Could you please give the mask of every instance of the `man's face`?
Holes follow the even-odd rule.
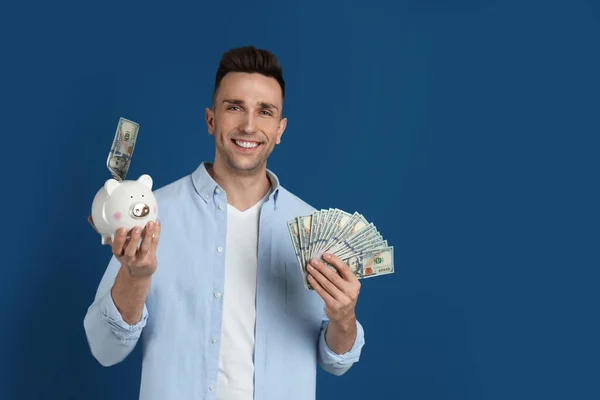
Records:
[[[206,118],[209,133],[214,136],[217,150],[214,163],[222,163],[228,168],[240,172],[251,173],[266,165],[266,161],[276,145],[280,143],[287,121],[281,117],[283,99],[280,86],[276,80],[259,74],[239,73],[228,73],[221,81],[212,109],[206,109]]]

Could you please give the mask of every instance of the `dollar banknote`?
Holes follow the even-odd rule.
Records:
[[[379,232],[373,223],[369,223],[364,216],[357,212],[351,214],[341,210],[332,208],[315,211],[311,215],[298,216],[287,223],[292,245],[298,262],[304,285],[307,290],[314,290],[308,280],[308,273],[306,267],[311,260],[316,258],[324,262],[332,270],[339,273],[336,267],[324,261],[322,257],[325,253],[334,254],[347,264],[352,272],[358,279],[362,279],[394,273],[394,247],[389,245]]]
[[[139,124],[130,120],[124,118],[120,118],[118,124],[111,149],[108,156],[106,164],[113,178],[121,182],[125,180],[130,164],[132,156],[137,139],[139,128]]]

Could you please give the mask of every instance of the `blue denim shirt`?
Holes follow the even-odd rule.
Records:
[[[135,326],[125,323],[115,306],[110,291],[120,265],[112,256],[95,297],[84,319],[84,327],[92,354],[104,366],[111,366],[123,360],[141,340],[143,355],[140,400],[216,399],[218,366],[224,297],[236,294],[224,292],[224,280],[227,204],[226,194],[206,171],[207,163],[202,163],[194,172],[155,191],[159,207],[161,235],[157,250],[158,268],[154,275],[141,320]],[[259,229],[255,345],[255,400],[309,400],[315,398],[317,365],[335,375],[342,375],[358,360],[364,343],[364,330],[357,321],[358,334],[352,349],[346,354],[337,355],[326,344],[324,335],[328,322],[323,302],[316,292],[304,289],[301,274],[287,228],[287,222],[297,216],[310,214],[314,209],[281,186],[275,174],[268,170],[273,189],[261,208]]]

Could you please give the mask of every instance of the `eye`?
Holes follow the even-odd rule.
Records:
[[[266,111],[261,111],[267,114],[265,115],[272,116],[272,113],[268,111],[264,110]]]
[[[240,108],[236,106],[231,106],[227,108],[229,109],[227,110],[238,109]]]
[[[130,198],[133,198],[133,195],[131,195]]]

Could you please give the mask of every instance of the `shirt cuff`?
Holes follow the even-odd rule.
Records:
[[[321,332],[319,340],[319,348],[323,362],[327,365],[331,365],[335,367],[346,367],[358,361],[359,359],[362,348],[365,342],[364,334],[364,330],[361,324],[356,319],[357,332],[355,341],[351,349],[347,352],[343,354],[337,354],[329,347],[325,339],[325,335],[327,327],[329,324],[329,320],[325,323]]]
[[[146,306],[144,303],[142,315],[140,321],[133,325],[129,324],[123,320],[122,316],[116,307],[110,289],[104,296],[100,303],[100,313],[105,322],[107,322],[116,336],[123,340],[130,340],[139,338],[141,331],[146,325],[148,317],[148,311]]]

